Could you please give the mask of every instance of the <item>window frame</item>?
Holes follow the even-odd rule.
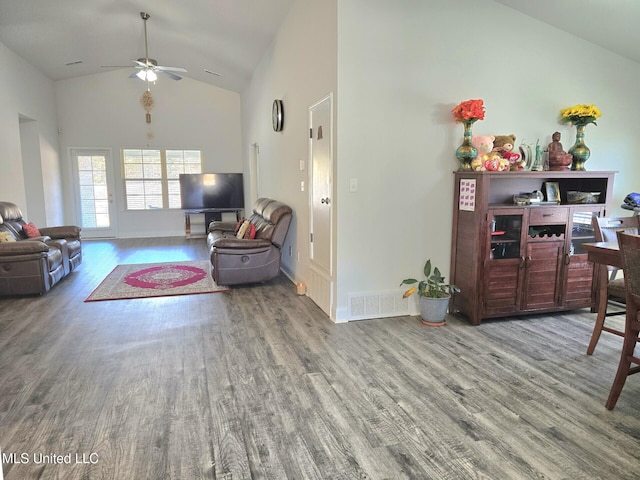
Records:
[[[129,147],[121,149],[121,158],[124,204],[125,211],[156,211],[179,210],[181,206],[171,206],[171,198],[176,195],[170,192],[169,184],[177,180],[174,178],[169,178],[168,168],[168,152],[180,152],[182,159],[182,173],[202,173],[203,167],[203,157],[202,150],[198,148],[185,149],[171,148],[142,148],[138,147],[134,148]],[[155,152],[159,152],[159,161],[160,177],[145,177],[145,153],[147,151],[147,157],[156,157]],[[135,152],[135,155],[131,154],[131,157],[138,157],[141,159],[140,166],[142,176],[132,177],[127,177],[127,165],[135,164],[136,162],[127,163],[128,152]],[[147,193],[145,190],[146,185],[151,182],[160,183],[160,195],[162,206],[155,207],[151,205],[150,197],[157,197],[157,194]],[[194,169],[185,170],[187,165],[197,165],[198,162],[186,162],[185,159],[187,152],[196,152],[199,160],[198,171],[193,171]],[[127,189],[129,182],[141,182],[142,188],[142,194],[137,194],[129,193]],[[135,208],[130,206],[130,196],[142,199],[143,208]],[[149,162],[146,165],[152,165],[156,162]],[[178,194],[178,200],[180,200],[179,192]]]

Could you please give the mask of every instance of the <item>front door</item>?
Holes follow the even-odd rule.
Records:
[[[333,121],[333,96],[331,94],[309,108],[310,134],[310,187],[309,191],[310,201],[310,264],[309,295],[316,304],[331,317],[333,280],[332,263],[332,251],[333,177]]]
[[[82,228],[82,237],[87,238],[97,238],[114,237],[116,233],[113,212],[111,153],[109,150],[77,149],[72,149],[71,154],[76,186],[76,210],[78,214],[77,222]]]

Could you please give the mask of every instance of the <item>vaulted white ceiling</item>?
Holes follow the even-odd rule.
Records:
[[[640,29],[638,25],[640,21],[640,1],[636,0],[494,0],[497,2],[521,12],[529,16],[595,44],[633,61],[640,63]],[[495,31],[507,36],[518,34],[518,25],[505,25]],[[588,57],[581,60],[588,63]]]
[[[56,80],[97,73],[105,70],[102,65],[131,66],[130,70],[123,70],[123,76],[135,72],[132,60],[144,57],[144,24],[139,14],[143,11],[151,14],[147,23],[149,55],[161,65],[185,67],[188,71],[185,76],[239,92],[246,86],[255,67],[273,39],[275,33],[290,9],[291,0],[0,0],[0,42],[35,66],[51,79]],[[209,74],[204,70],[219,73],[220,77]]]
[[[122,71],[124,76],[134,72],[132,60],[144,57],[144,28],[140,12],[149,12],[148,29],[149,55],[163,65],[184,67],[189,71],[185,76],[239,92],[246,86],[255,67],[273,39],[275,33],[291,7],[293,0],[0,0],[0,41],[52,79],[56,80],[97,73],[105,70],[104,65],[132,66]],[[494,0],[499,3],[582,38],[634,61],[640,63],[640,0]],[[507,36],[518,34],[518,25],[490,26],[494,32]],[[219,77],[204,71],[220,73]]]

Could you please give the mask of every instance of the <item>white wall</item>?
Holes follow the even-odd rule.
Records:
[[[55,109],[54,83],[3,45],[0,45],[0,127],[0,200],[15,202],[21,209],[25,217],[40,226],[60,225],[65,221],[63,207],[63,196],[60,178],[60,166]],[[29,119],[28,125],[24,124],[21,133],[20,120]],[[27,198],[36,200],[28,203]],[[23,151],[27,158],[23,160]]]
[[[557,124],[560,109],[578,103],[594,103],[604,112],[597,126],[587,126],[586,142],[593,152],[585,167],[590,170],[617,170],[612,205],[619,205],[627,192],[639,190],[640,165],[635,158],[635,111],[640,99],[637,83],[640,73],[639,65],[521,14],[491,0],[339,0],[338,5],[338,74],[337,131],[338,259],[338,319],[344,316],[349,292],[394,290],[404,277],[419,275],[424,261],[430,257],[448,277],[450,256],[453,186],[452,171],[458,168],[454,153],[462,138],[462,127],[454,123],[450,111],[459,101],[483,97],[487,108],[486,120],[475,123],[474,134],[516,134],[519,142],[523,139],[547,145],[553,132],[560,130],[565,150],[573,144],[575,129]],[[349,178],[359,178],[359,193],[349,193]]]
[[[260,195],[277,199],[291,205],[294,211],[294,218],[283,249],[282,269],[295,281],[306,281],[309,264],[309,226],[308,191],[301,192],[300,181],[308,182],[308,108],[331,92],[336,92],[336,57],[337,47],[336,0],[321,1],[296,0],[281,27],[274,42],[253,74],[249,88],[242,94],[243,116],[243,151],[245,162],[245,171],[249,171],[249,161],[253,153],[252,144],[257,143],[259,147]],[[284,106],[284,128],[282,132],[273,132],[271,120],[271,107],[274,99],[282,99]],[[305,170],[299,170],[300,160],[305,161]]]
[[[146,88],[146,83],[128,77],[133,70],[123,69],[94,75],[59,81],[55,85],[60,132],[60,150],[63,161],[64,184],[68,192],[74,191],[69,148],[111,148],[115,183],[113,196],[117,215],[117,237],[171,236],[184,234],[184,217],[181,211],[125,211],[120,152],[122,148],[156,148],[201,149],[203,157],[203,172],[243,172],[241,148],[241,107],[239,94],[184,77],[180,82],[163,77],[150,87],[155,103],[151,112],[152,122],[149,128],[145,121],[146,112],[139,101]],[[78,218],[72,195],[67,195],[65,199],[70,218]],[[146,137],[150,128],[154,136],[151,140]]]

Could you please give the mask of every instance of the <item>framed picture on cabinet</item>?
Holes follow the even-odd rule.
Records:
[[[475,211],[476,191],[476,179],[461,179],[460,182],[459,207],[459,210],[464,211]]]
[[[561,200],[560,195],[559,182],[545,182],[545,189],[547,201],[560,203]]]

